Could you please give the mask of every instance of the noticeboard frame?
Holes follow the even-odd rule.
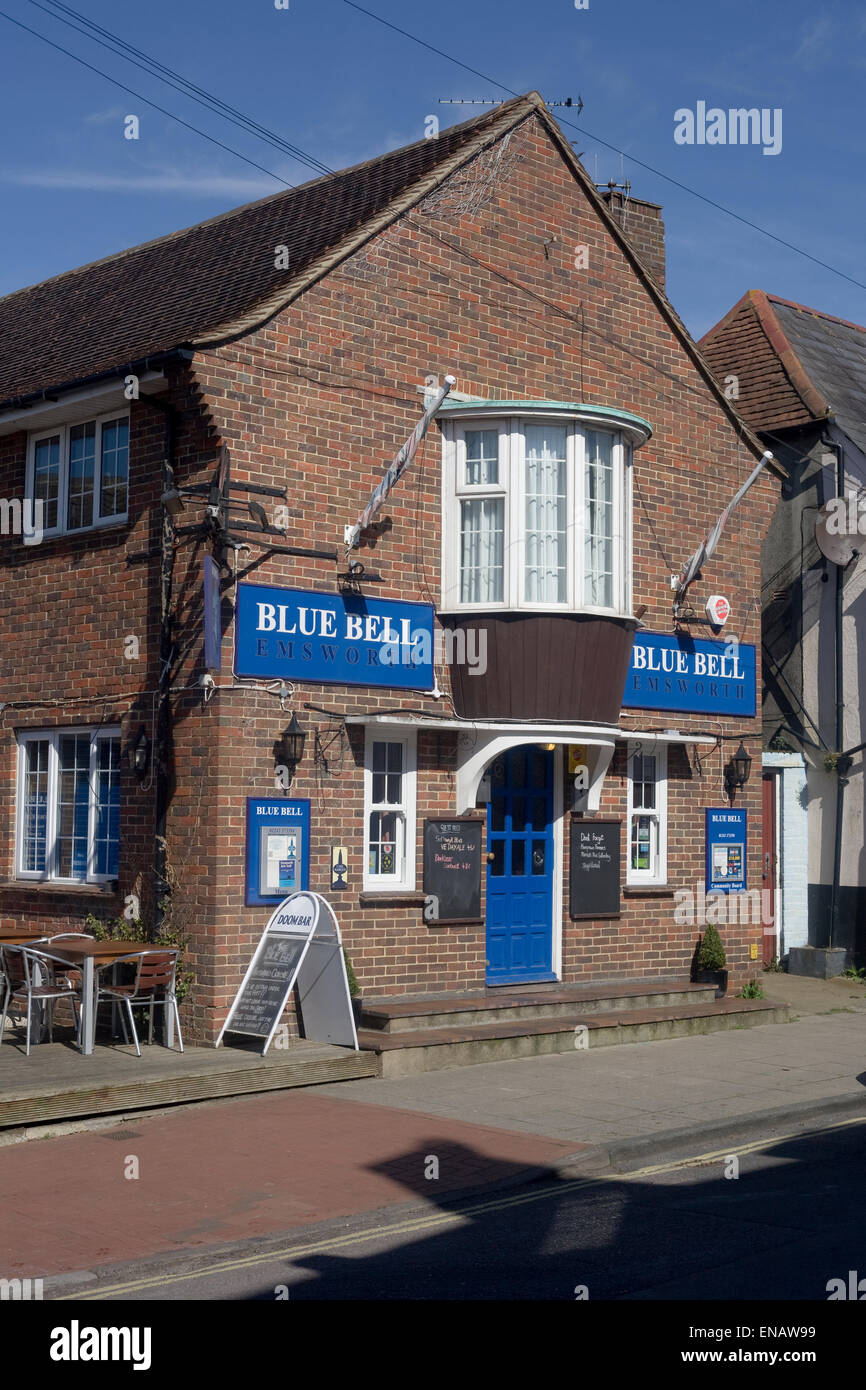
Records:
[[[448,815],[424,817],[422,835],[422,883],[424,894],[428,893],[424,873],[428,825],[466,823],[477,825],[481,828],[479,871],[479,907],[483,902],[484,872],[484,836],[485,818],[479,814]],[[430,928],[461,925],[482,925],[487,920],[483,914],[476,916],[439,918],[424,925]]]
[[[569,917],[570,921],[615,920],[622,917],[622,891],[623,887],[622,866],[622,830],[624,822],[623,817],[606,817],[588,816],[573,810],[570,814],[569,837],[569,873],[568,877],[569,899]],[[612,912],[574,912],[572,887],[574,880],[574,868],[572,852],[572,839],[577,825],[587,826],[614,825],[619,828],[618,901],[618,909]]]

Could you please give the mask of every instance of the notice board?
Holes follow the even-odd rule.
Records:
[[[424,854],[423,885],[425,896],[435,899],[434,909],[426,919],[431,922],[476,922],[481,920],[481,877],[482,821],[477,817],[454,817],[449,819],[426,819],[424,825]]]
[[[705,888],[707,893],[726,893],[744,891],[746,887],[747,833],[747,811],[740,808],[705,808],[706,870]]]
[[[570,916],[572,920],[617,917],[621,914],[621,821],[572,816],[570,827]]]

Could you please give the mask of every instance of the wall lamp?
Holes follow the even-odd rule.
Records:
[[[293,713],[291,720],[281,737],[274,743],[274,753],[277,764],[285,766],[288,770],[290,779],[294,774],[296,768],[303,758],[306,735],[298,722],[297,715]]]
[[[741,741],[739,747],[725,768],[725,784],[728,795],[732,798],[734,793],[746,784],[750,775],[752,760]]]
[[[145,774],[148,768],[150,755],[150,741],[143,725],[142,725],[134,743],[127,747],[127,762],[130,769],[141,776]]]

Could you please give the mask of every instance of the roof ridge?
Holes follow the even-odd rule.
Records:
[[[420,140],[382,153],[354,165],[327,173],[298,185],[291,185],[258,199],[225,210],[201,221],[175,230],[131,247],[126,247],[100,258],[14,290],[0,297],[0,304],[6,304],[20,294],[26,294],[134,255],[174,241],[207,227],[211,227],[282,198],[286,198],[331,181],[335,182],[396,158],[430,143],[426,137]],[[494,110],[447,128],[441,133],[452,136],[462,131],[482,131],[485,126],[498,123],[505,109],[525,106],[528,111],[544,103],[539,93],[534,90],[498,104]],[[443,155],[441,160],[445,162],[448,156]]]

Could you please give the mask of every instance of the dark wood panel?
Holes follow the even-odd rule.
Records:
[[[439,615],[443,626],[458,634],[474,627],[479,635],[469,650],[478,654],[482,631],[486,636],[486,670],[473,675],[472,667],[455,659],[468,639],[457,637],[446,647],[456,712],[463,718],[539,719],[614,723],[618,722],[636,623],[632,620],[577,614],[494,614]]]

